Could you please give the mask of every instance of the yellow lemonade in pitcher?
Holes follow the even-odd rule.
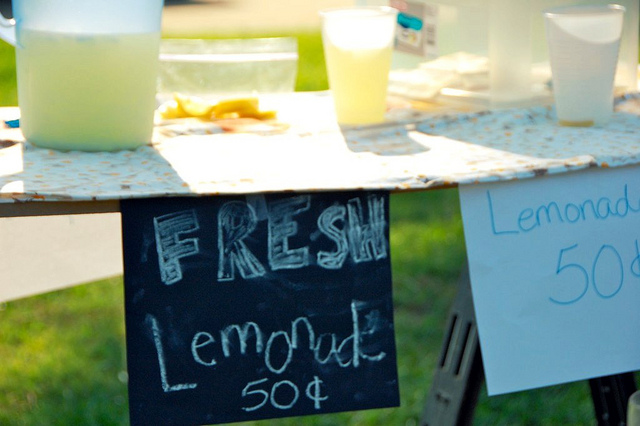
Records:
[[[152,136],[160,33],[122,34],[79,34],[59,33],[20,29],[18,36],[18,47],[16,53],[19,105],[21,113],[20,125],[26,139],[38,146],[65,150],[108,151],[134,148],[149,142]]]
[[[338,122],[342,124],[365,124],[382,122],[385,115],[388,77],[392,54],[392,46],[365,48],[341,48],[328,41],[325,41],[325,51],[330,88],[335,99],[335,105]]]

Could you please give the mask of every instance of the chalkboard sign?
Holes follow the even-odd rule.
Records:
[[[221,423],[397,406],[399,402],[395,348],[388,229],[388,194],[376,192],[345,192],[337,193],[286,194],[128,200],[121,203],[124,251],[126,323],[131,425],[188,425]]]

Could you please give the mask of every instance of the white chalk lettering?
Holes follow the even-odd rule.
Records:
[[[265,354],[265,364],[269,370],[276,374],[284,372],[290,363],[293,356],[293,348],[292,344],[291,339],[288,334],[284,331],[276,331],[271,334],[268,340],[266,349]],[[287,348],[287,356],[285,360],[280,368],[276,368],[272,365],[271,358],[273,343],[278,336],[282,336],[284,338]]]
[[[187,383],[174,385],[170,385],[167,376],[167,371],[161,335],[161,330],[155,317],[151,315],[146,315],[146,321],[150,326],[152,330],[154,342],[158,358],[162,389],[166,393],[197,388],[197,383]]]
[[[215,341],[214,337],[210,334],[206,332],[197,332],[192,340],[191,349],[192,355],[195,361],[200,364],[206,366],[212,366],[216,365],[217,361],[213,357],[208,361],[204,361],[201,356],[199,349],[205,347],[212,345]]]
[[[340,269],[343,265],[349,253],[349,245],[346,230],[338,228],[335,223],[339,221],[345,222],[346,214],[346,206],[336,205],[324,210],[318,219],[317,224],[320,231],[334,242],[336,246],[336,250],[332,252],[320,251],[317,255],[317,261],[318,265],[326,269]]]
[[[308,339],[309,349],[312,350],[314,349],[315,333],[313,327],[309,321],[307,317],[300,317],[293,321],[292,322],[292,330],[291,343],[293,348],[296,349],[299,347],[298,343],[299,339],[298,334],[298,323],[304,323],[308,334]]]
[[[354,263],[378,261],[388,257],[387,224],[385,201],[385,196],[369,195],[366,200],[366,210],[360,198],[349,199],[346,205],[335,204],[324,209],[317,218],[316,223],[318,232],[309,233],[308,237],[310,241],[317,241],[324,237],[336,245],[334,250],[326,250],[326,243],[312,256],[310,245],[301,245],[292,249],[292,241],[300,241],[300,222],[307,219],[294,220],[295,216],[311,209],[311,196],[303,195],[278,200],[268,204],[266,213],[260,217],[266,219],[268,236],[265,247],[256,247],[261,241],[251,235],[257,228],[259,221],[253,206],[243,201],[234,201],[224,204],[218,214],[218,234],[219,264],[217,277],[219,282],[236,280],[236,269],[244,279],[253,279],[265,276],[266,269],[256,255],[261,255],[266,249],[267,263],[272,271],[298,269],[310,266],[314,263],[321,268],[336,270],[342,268],[350,254]]]
[[[220,332],[223,351],[225,357],[229,357],[231,353],[230,349],[231,343],[229,336],[234,331],[238,338],[239,342],[240,353],[244,355],[247,350],[247,341],[251,335],[255,337],[256,354],[262,352],[263,348],[263,334],[257,324],[253,322],[247,322],[241,327],[238,325],[230,325]],[[249,332],[253,329],[253,333]]]
[[[257,218],[255,212],[251,206],[243,202],[233,201],[223,205],[218,214],[218,238],[219,258],[218,281],[231,281],[235,279],[235,269],[237,268],[244,279],[259,277],[265,275],[265,270],[260,262],[244,243],[243,239],[253,232],[257,224]]]
[[[254,406],[246,407],[242,407],[243,410],[249,412],[254,411],[264,406],[268,402],[269,398],[269,393],[262,389],[250,389],[263,383],[269,379],[264,378],[255,381],[249,382],[245,387],[242,392],[242,396],[245,397],[252,395],[262,395],[262,400]]]
[[[305,393],[308,398],[314,402],[314,409],[319,410],[321,407],[320,402],[328,399],[328,396],[322,396],[321,390],[321,386],[323,382],[318,376],[314,376],[314,379],[307,385]]]
[[[306,195],[287,198],[269,203],[269,223],[268,252],[269,260],[272,270],[289,269],[301,268],[309,264],[309,247],[302,247],[295,249],[290,249],[288,238],[297,235],[298,231],[298,224],[293,220],[293,216],[310,209],[310,196]]]
[[[209,368],[217,368],[227,359],[231,359],[237,356],[247,356],[249,352],[249,339],[255,340],[255,354],[261,357],[267,370],[274,374],[283,374],[292,363],[297,351],[308,350],[319,365],[327,365],[332,363],[341,368],[358,368],[364,360],[371,362],[379,362],[386,357],[386,352],[368,353],[363,346],[362,338],[368,335],[372,336],[386,326],[377,309],[365,313],[366,303],[353,300],[350,305],[352,333],[344,339],[333,333],[325,333],[317,337],[312,324],[307,317],[299,317],[292,321],[290,330],[277,330],[270,333],[265,347],[265,334],[257,323],[249,321],[242,325],[232,324],[219,331],[220,336],[219,347],[212,333],[201,331],[196,332],[191,341],[191,356],[196,364]],[[149,314],[145,319],[152,332],[158,361],[162,390],[167,393],[197,388],[198,383],[169,384],[164,348],[162,342],[162,331],[156,318]],[[322,381],[317,378],[306,390],[306,395],[314,400],[317,405],[326,398],[320,396],[320,385]],[[278,386],[270,393],[259,390],[249,390],[253,386],[261,383],[265,380],[249,383],[242,396],[260,394],[268,400]],[[300,330],[306,330],[308,345],[301,344]],[[262,402],[247,410],[261,408]],[[217,359],[213,354],[217,351],[222,352]],[[377,318],[376,322],[370,319]],[[236,336],[237,340],[231,337]]]
[[[337,337],[333,334],[325,333],[319,336],[313,349],[314,358],[318,363],[322,364],[326,364],[331,361],[331,359],[335,357],[337,352],[336,343]],[[321,352],[323,346],[323,342],[327,336],[330,340],[329,350],[327,354],[323,359]],[[341,368],[345,365],[340,364]]]
[[[276,408],[283,410],[289,409],[294,406],[297,401],[299,397],[299,391],[297,386],[292,382],[288,380],[284,380],[274,384],[272,388],[271,396],[270,401],[272,405]],[[282,385],[287,385],[293,392],[293,396],[288,404],[282,404],[276,401],[276,392]]]
[[[340,362],[340,355],[343,351],[344,348],[348,348],[347,345],[350,340],[353,357],[343,366],[347,366],[352,363],[354,368],[360,366],[360,359],[362,355],[360,349],[360,329],[355,301],[352,301],[351,306],[353,328],[353,332],[351,336],[347,337],[340,345],[337,352],[338,362]]]
[[[242,397],[257,400],[257,404],[250,406],[242,406],[243,410],[249,412],[257,410],[261,408],[269,401],[274,408],[285,410],[292,408],[298,402],[300,395],[299,387],[290,380],[283,380],[270,384],[267,378],[263,378],[248,383],[242,391]],[[314,376],[312,381],[307,384],[305,394],[309,400],[313,401],[315,410],[321,409],[321,402],[329,399],[328,395],[323,395],[322,390],[323,381],[318,376]],[[285,397],[277,395],[278,390],[284,386],[282,393]],[[283,399],[288,397],[291,400],[287,403],[283,403]]]
[[[380,197],[370,196],[368,198],[369,220],[368,224],[364,224],[364,217],[361,202],[359,198],[349,200],[348,204],[349,238],[351,253],[353,260],[357,263],[374,260],[373,259],[379,260],[387,257],[387,247],[385,235],[385,228],[386,224],[384,211],[384,198]]]
[[[164,284],[169,285],[175,284],[181,280],[183,276],[180,260],[185,257],[195,255],[199,253],[198,238],[192,238],[180,239],[183,234],[198,230],[199,226],[195,210],[188,210],[169,214],[157,217],[153,219],[155,236],[161,279]]]
[[[386,357],[386,352],[379,352],[374,354],[366,353],[362,346],[363,334],[373,334],[384,326],[382,321],[369,321],[370,317],[379,318],[379,312],[375,310],[365,315],[365,331],[362,330],[360,317],[367,304],[354,300],[350,304],[351,322],[352,329],[351,334],[342,339],[334,333],[323,333],[317,337],[312,324],[307,317],[299,317],[292,321],[290,331],[280,330],[273,331],[267,338],[257,323],[249,321],[242,325],[232,324],[220,331],[220,345],[224,358],[232,358],[236,353],[243,356],[248,354],[248,342],[252,337],[255,342],[255,353],[261,355],[268,370],[275,374],[283,374],[292,362],[296,350],[303,350],[306,346],[301,344],[300,330],[306,330],[308,341],[306,347],[313,355],[315,361],[322,365],[331,363],[335,363],[342,368],[350,367],[358,368],[363,360],[374,362],[380,361]],[[191,351],[195,362],[203,366],[213,367],[219,364],[220,358],[216,361],[210,353],[205,360],[201,352],[206,347],[212,354],[211,347],[216,341],[210,333],[198,331],[192,340]],[[230,337],[236,335],[238,344],[234,345],[235,340]],[[279,356],[279,361],[274,361],[275,356]],[[274,363],[281,362],[279,366]]]

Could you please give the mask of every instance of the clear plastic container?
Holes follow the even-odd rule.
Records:
[[[231,94],[274,93],[292,92],[295,88],[298,62],[297,39],[288,37],[272,38],[214,40],[196,39],[162,39],[160,51],[160,68],[157,91],[160,102],[170,99],[173,92],[204,97],[212,97]]]
[[[639,2],[635,0],[605,1],[599,0],[365,0],[358,0],[359,5],[392,5],[400,10],[400,20],[405,19],[405,25],[399,29],[390,82],[390,92],[412,98],[498,107],[520,106],[551,101],[550,82],[551,77],[542,11],[554,7],[579,4],[605,5],[613,2],[624,6],[626,10],[616,81],[617,92],[637,90],[638,54]]]

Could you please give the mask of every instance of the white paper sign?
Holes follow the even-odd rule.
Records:
[[[488,391],[492,395],[621,373],[640,369],[640,168],[598,170],[503,183],[461,186],[460,193],[474,302]]]

